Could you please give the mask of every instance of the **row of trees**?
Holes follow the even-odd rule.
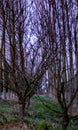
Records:
[[[1,0],[0,3],[0,43],[1,41],[0,50],[0,88],[4,87],[6,90],[6,88],[11,90],[17,94],[18,98],[19,105],[20,111],[20,121],[23,121],[26,101],[28,98],[32,97],[41,86],[43,80],[44,74],[48,81],[48,86],[47,91],[50,92],[51,90],[52,97],[56,96],[55,97],[58,101],[62,109],[62,130],[66,130],[70,120],[69,113],[70,108],[74,100],[76,99],[78,91],[77,81],[78,79],[78,23],[78,4],[76,0],[75,0],[70,3],[70,0],[42,0],[44,1],[38,0],[34,0],[34,2],[29,2],[26,0]]]

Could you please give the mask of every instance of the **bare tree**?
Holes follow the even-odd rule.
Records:
[[[2,39],[2,42],[4,42],[6,46],[5,45],[6,52],[6,56],[5,53],[2,53],[2,59],[3,57],[5,68],[2,64],[2,67],[0,68],[3,73],[5,73],[5,77],[3,74],[1,81],[2,82],[6,81],[3,87],[13,91],[13,92],[17,94],[19,106],[19,118],[23,123],[24,117],[25,107],[26,101],[27,99],[32,97],[37,91],[38,88],[40,88],[42,81],[44,75],[47,67],[46,67],[48,62],[49,56],[46,59],[46,55],[44,55],[45,48],[42,48],[38,40],[34,40],[33,37],[34,36],[32,30],[31,31],[32,19],[33,15],[32,14],[31,7],[31,3],[27,3],[27,1],[23,0],[11,0],[9,1],[7,0],[5,4],[4,2],[4,6],[6,6],[6,10],[4,11],[6,12],[5,17],[7,17],[7,21],[5,21],[5,23],[3,27],[5,27],[5,36],[4,34],[6,40]],[[42,49],[42,51],[40,50]],[[8,53],[7,51],[8,49]]]
[[[72,105],[76,98],[78,92],[77,79],[76,81],[78,73],[76,68],[75,70],[75,65],[78,66],[78,65],[75,64],[74,56],[75,57],[74,49],[78,48],[77,47],[77,21],[76,24],[73,20],[73,16],[75,21],[76,19],[78,14],[77,11],[77,2],[75,1],[73,6],[73,2],[69,3],[71,2],[68,0],[62,0],[58,1],[52,0],[44,0],[43,2],[39,1],[39,5],[35,2],[36,7],[38,6],[37,10],[40,22],[41,31],[45,40],[44,45],[45,43],[48,49],[48,54],[49,52],[51,56],[50,58],[48,70],[49,76],[49,87],[47,88],[51,89],[53,98],[53,93],[55,95],[57,100],[61,107],[62,111],[62,130],[66,130],[68,125],[70,121],[69,111]],[[73,29],[75,32],[74,39],[73,37]],[[72,7],[75,11],[72,12]],[[73,90],[73,88],[75,88],[74,91]],[[75,9],[76,7],[76,11]],[[73,91],[73,93],[71,92]]]

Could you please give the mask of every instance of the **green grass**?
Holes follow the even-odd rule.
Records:
[[[17,117],[16,119],[15,117],[12,113],[16,110],[14,110],[14,106],[15,102],[14,101],[0,100],[0,124],[10,123],[15,122],[17,121]]]
[[[43,123],[44,122],[50,126],[52,126],[52,124],[55,124],[55,128],[56,127],[58,128],[55,130],[61,130],[60,123],[61,125],[61,117],[59,113],[61,112],[61,109],[58,104],[54,102],[49,98],[45,96],[39,96],[41,97],[35,96],[34,95],[31,99],[31,104],[29,108],[27,109],[26,110],[27,114],[28,112],[30,116],[26,115],[28,116],[25,116],[24,121],[28,124],[32,125],[33,123],[34,128],[38,128],[36,127]],[[0,114],[1,112],[3,116],[0,116],[0,125],[1,123],[4,124],[7,122],[8,123],[13,123],[19,121],[18,119],[18,109],[19,107],[17,102],[13,101],[0,100]],[[69,127],[68,130],[78,130],[78,120],[74,120],[72,124],[71,122],[71,126],[73,127]],[[13,113],[17,113],[17,114],[13,114]]]
[[[68,127],[68,129],[66,130],[78,130],[78,127],[75,127],[71,128],[73,127]],[[62,128],[61,127],[57,127],[57,129],[55,130],[62,130]]]
[[[39,97],[35,96],[31,99],[33,99],[33,102],[29,109],[32,114],[32,118],[36,119],[37,121],[37,119],[42,120],[46,120],[48,122],[52,122],[50,123],[54,122],[58,122],[62,119],[60,118],[59,120],[59,112],[61,112],[61,110],[58,104],[54,102],[52,102],[52,100],[46,97],[42,96]],[[55,112],[53,111],[57,111],[57,115]]]
[[[29,108],[28,112],[32,114],[32,116],[31,120],[28,118],[30,121],[31,122],[33,122],[37,124],[41,122],[45,122],[44,121],[50,125],[52,125],[52,123],[56,125],[54,126],[59,126],[60,123],[61,125],[61,119],[62,121],[60,114],[59,114],[61,111],[61,109],[59,105],[51,100],[51,99],[45,96],[39,96],[41,97],[35,96],[33,96],[31,102],[31,106]],[[73,127],[69,127],[68,130],[78,130],[78,128],[77,124],[78,120],[76,120],[75,122],[74,120]],[[57,130],[61,130],[61,127],[58,127]]]

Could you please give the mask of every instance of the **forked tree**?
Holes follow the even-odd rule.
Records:
[[[36,11],[38,19],[37,23],[40,25],[41,29],[41,33],[42,33],[45,40],[45,43],[48,49],[48,53],[51,55],[48,68],[48,72],[49,76],[48,81],[49,85],[48,89],[50,89],[53,97],[55,96],[55,100],[56,98],[58,102],[61,107],[62,111],[62,130],[66,130],[69,124],[70,120],[70,116],[73,117],[68,113],[70,113],[69,110],[71,109],[73,102],[75,102],[77,98],[78,92],[78,87],[77,83],[78,77],[78,61],[77,63],[78,57],[77,59],[78,41],[78,24],[77,20],[78,14],[78,8],[77,1],[74,1],[74,4],[68,0],[59,0],[61,1],[55,0],[45,0],[43,1],[35,1]],[[73,11],[72,9],[73,7]]]
[[[38,39],[33,39],[33,33],[31,29],[32,19],[33,15],[31,9],[31,3],[27,3],[27,1],[23,0],[12,0],[8,1],[2,0],[0,6],[1,11],[3,8],[3,12],[1,12],[1,18],[3,25],[2,23],[1,28],[4,30],[1,30],[2,36],[3,37],[1,45],[5,45],[4,50],[4,52],[1,47],[1,56],[2,62],[1,60],[2,66],[0,69],[1,74],[2,72],[1,80],[0,82],[2,83],[1,86],[3,85],[3,87],[13,91],[16,95],[17,94],[19,106],[19,117],[20,121],[23,121],[24,119],[25,106],[27,99],[32,97],[37,91],[37,89],[41,87],[42,80],[44,75],[49,58],[49,56],[46,58],[45,52],[44,54],[45,49],[42,49],[41,45],[39,44]],[[3,15],[6,19],[4,22]]]

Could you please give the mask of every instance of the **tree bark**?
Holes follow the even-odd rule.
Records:
[[[62,130],[67,130],[67,125],[62,125]]]
[[[62,130],[67,130],[67,128],[69,124],[69,119],[68,115],[66,111],[64,111],[63,114],[62,126]]]
[[[24,118],[25,108],[25,103],[19,103],[19,118],[20,122],[24,122]]]
[[[30,105],[30,97],[27,97],[26,102],[26,107],[27,109]]]

